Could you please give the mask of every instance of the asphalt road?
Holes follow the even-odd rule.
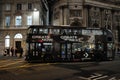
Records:
[[[86,62],[64,63],[28,63],[24,61],[24,58],[16,58],[10,57],[7,57],[0,59],[0,80],[120,80],[120,70],[119,65],[120,67],[120,62],[119,60],[111,61],[107,61],[98,63],[94,62]]]

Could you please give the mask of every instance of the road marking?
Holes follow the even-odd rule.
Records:
[[[109,77],[107,75],[103,76],[103,74],[95,73],[92,75],[89,76],[91,77],[84,77],[80,76],[79,78],[85,80],[98,80],[103,79]]]
[[[101,76],[102,76],[102,74],[94,73],[94,75],[90,75],[92,76],[88,78],[92,78],[90,79],[95,78]]]
[[[108,80],[120,80],[120,79],[116,79],[116,77],[113,77]]]
[[[23,64],[18,65],[20,64],[17,65],[17,66],[14,64],[21,63],[23,61],[19,61],[15,62],[8,64],[0,66],[0,70],[13,69],[25,68],[34,67],[40,66],[51,65],[47,63],[48,64],[44,63],[46,64],[29,64],[31,63]],[[14,67],[14,65],[15,65],[15,66]]]
[[[5,67],[1,67],[0,65],[0,70],[13,69],[23,68],[32,67],[28,65],[30,64],[26,64],[24,65],[19,66],[21,65],[18,66],[14,66],[8,67],[7,66]]]
[[[21,68],[25,68],[31,65],[28,64],[23,65],[19,66]]]
[[[109,77],[106,75],[107,76],[103,76],[93,79],[94,80],[98,80]]]
[[[10,63],[0,66],[0,68],[9,67],[7,66],[13,65],[17,63],[24,62],[22,61],[16,61],[18,62],[14,62]]]

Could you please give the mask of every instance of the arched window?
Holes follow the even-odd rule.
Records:
[[[22,39],[23,38],[22,34],[18,33],[17,33],[14,38]]]
[[[99,28],[99,24],[96,23],[96,21],[93,25],[93,28]]]
[[[71,26],[78,26],[82,27],[82,25],[80,21],[78,21],[80,20],[76,18],[75,17],[74,22],[71,23]]]
[[[8,34],[5,38],[5,47],[8,47],[6,48],[10,47],[10,36]]]

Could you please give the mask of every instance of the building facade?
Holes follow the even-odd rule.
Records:
[[[51,24],[55,25],[59,25],[78,26],[82,27],[97,28],[107,28],[111,30],[114,34],[115,41],[115,45],[116,49],[119,48],[120,36],[120,3],[119,5],[120,1],[118,0],[113,0],[115,1],[111,0],[55,0],[54,6],[53,4],[51,11],[52,10]]]
[[[1,0],[0,3],[0,53],[3,54],[6,48],[7,49],[11,49],[9,48],[14,47],[16,50],[16,48],[23,47],[24,51],[24,55],[26,51],[26,42],[27,28],[31,25],[45,25],[43,24],[47,25],[48,23],[48,16],[49,14],[47,5],[47,1],[45,0]]]
[[[119,48],[120,44],[120,1],[118,0],[75,0],[0,0],[0,52],[1,54],[5,52],[3,51],[8,48],[15,47],[13,48],[23,47],[25,54],[26,46],[26,40],[27,28],[31,25],[48,25],[49,23],[49,11],[50,13],[50,24],[55,25],[62,25],[86,27],[92,28],[96,28],[100,27],[103,28],[107,28],[111,30],[114,34],[115,39],[116,49]],[[48,4],[47,2],[51,3],[48,10]],[[50,12],[49,10],[50,8]]]

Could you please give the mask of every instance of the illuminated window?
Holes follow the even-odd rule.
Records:
[[[21,26],[22,22],[22,17],[20,16],[16,16],[15,22],[16,20],[15,25],[17,26]]]
[[[5,46],[6,48],[10,47],[10,36],[8,34],[5,38]]]
[[[27,25],[32,25],[32,16],[27,16]]]
[[[28,3],[28,10],[32,10],[32,3]]]
[[[22,34],[18,33],[19,34],[16,34],[14,38],[18,38],[19,39],[23,38]]]
[[[10,26],[10,16],[7,16],[5,22],[5,24],[7,27]]]
[[[82,15],[82,10],[70,10],[70,17],[81,17]]]

